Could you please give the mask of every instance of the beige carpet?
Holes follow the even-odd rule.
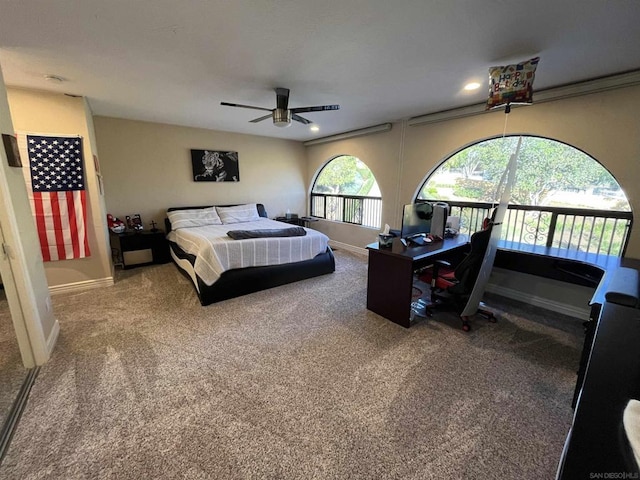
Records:
[[[338,251],[336,273],[201,308],[191,286],[172,264],[120,271],[115,287],[54,297],[54,308],[62,326],[59,342],[52,360],[41,371],[0,473],[2,479],[156,479],[528,479],[553,478],[572,415],[570,405],[582,340],[579,321],[504,303],[496,325],[477,318],[470,333],[462,332],[458,318],[443,312],[406,330],[366,310],[366,258]]]

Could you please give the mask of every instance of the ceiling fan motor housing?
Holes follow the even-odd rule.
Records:
[[[273,122],[275,126],[282,127],[286,127],[291,124],[292,116],[291,111],[287,109],[277,108],[273,110]]]

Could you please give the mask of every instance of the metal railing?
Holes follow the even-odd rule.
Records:
[[[375,197],[351,195],[329,194],[312,193],[310,214],[315,217],[376,228],[380,228],[381,224],[381,213],[382,199],[379,197]]]
[[[626,248],[633,220],[632,212],[622,211],[582,209],[575,208],[517,205],[509,205],[503,224],[501,234],[501,240],[536,246],[553,247],[590,253],[615,256],[622,256]],[[382,199],[378,197],[311,193],[311,215],[315,217],[375,228],[380,228]],[[450,215],[460,217],[460,233],[470,234],[481,229],[483,220],[490,215],[496,204],[477,202],[446,201],[450,207]],[[432,203],[438,200],[430,199]]]
[[[509,205],[502,227],[500,239],[530,245],[537,245],[614,256],[622,256],[626,248],[633,218],[632,212],[622,211],[582,209],[563,207]],[[460,232],[470,234],[481,229],[483,219],[489,216],[495,204],[488,203],[447,201],[450,207],[450,215],[461,217]]]

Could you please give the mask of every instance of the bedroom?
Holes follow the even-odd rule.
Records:
[[[25,89],[8,87],[8,95],[14,129],[56,133],[79,133],[89,139],[86,158],[97,152],[104,181],[104,197],[100,196],[94,172],[87,172],[95,201],[91,204],[94,221],[91,240],[98,254],[89,261],[69,261],[69,266],[46,266],[46,281],[36,282],[34,289],[42,302],[33,306],[43,317],[41,337],[49,339],[54,328],[41,289],[63,292],[79,287],[107,287],[113,275],[107,236],[104,231],[104,214],[108,211],[119,216],[139,212],[147,226],[152,219],[161,225],[166,206],[255,202],[264,203],[271,218],[289,211],[305,214],[307,210],[307,195],[315,173],[329,159],[338,154],[348,153],[361,158],[373,171],[380,184],[384,203],[383,223],[397,224],[399,206],[410,201],[418,183],[432,167],[460,146],[503,130],[503,117],[497,113],[448,121],[428,126],[409,127],[402,121],[393,122],[392,131],[305,148],[299,141],[119,118],[107,115],[90,115],[83,99]],[[592,154],[606,166],[622,184],[635,210],[639,180],[635,162],[639,158],[637,142],[629,141],[639,129],[634,107],[640,99],[639,87],[631,86],[621,89],[515,109],[509,123],[513,130],[539,134],[563,140]],[[217,184],[193,184],[187,152],[192,148],[216,148],[239,151],[242,182]],[[339,244],[360,248],[374,240],[377,232],[350,225],[325,224],[317,226]],[[628,251],[631,256],[640,257],[640,234],[634,229]],[[49,357],[45,348],[42,356]]]

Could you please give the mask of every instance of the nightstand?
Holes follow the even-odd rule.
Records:
[[[288,217],[284,216],[276,217],[275,220],[277,221],[286,223],[294,225],[301,226],[301,224],[297,215],[293,215],[295,216]]]
[[[318,221],[318,219],[311,217],[300,217],[296,216],[292,218],[282,217],[276,217],[275,220],[278,221],[295,225],[299,226],[308,227],[310,223]]]
[[[158,264],[167,263],[171,261],[168,243],[166,239],[165,232],[161,230],[155,231],[148,231],[126,232],[118,234],[112,232],[110,233],[112,249],[118,250],[117,257],[121,265],[125,269],[152,264]],[[151,262],[129,265],[125,263],[124,253],[134,251],[151,249],[152,258]]]

